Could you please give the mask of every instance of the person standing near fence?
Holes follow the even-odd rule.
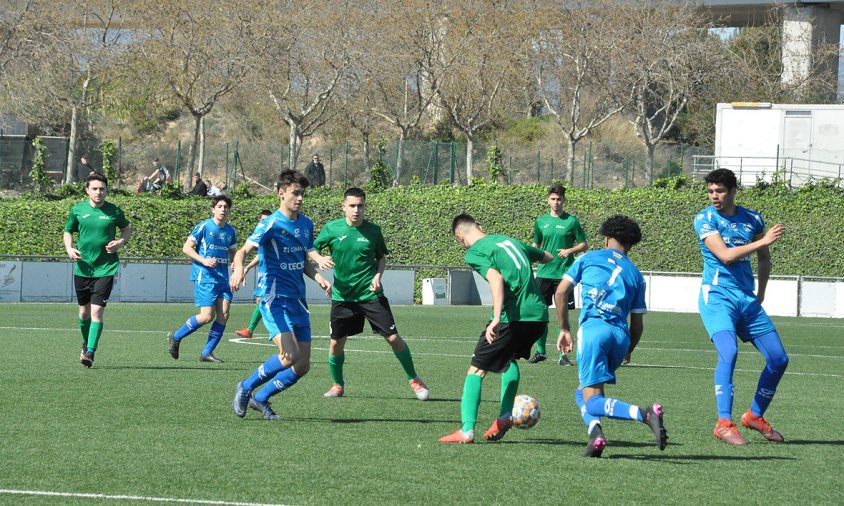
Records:
[[[69,258],[74,262],[74,283],[79,310],[78,319],[83,341],[80,363],[88,369],[92,366],[104,323],[104,312],[113,287],[114,278],[119,268],[117,251],[127,243],[131,235],[131,227],[122,209],[105,200],[108,189],[106,177],[95,172],[87,176],[84,188],[89,200],[76,204],[71,208],[63,233],[63,242]],[[78,234],[75,248],[73,242],[73,233]],[[119,229],[119,238],[114,237]]]
[[[741,424],[745,427],[760,432],[768,441],[783,442],[783,436],[772,428],[763,416],[771,402],[788,364],[788,358],[776,329],[762,306],[771,269],[771,258],[769,247],[783,235],[784,227],[779,223],[766,232],[764,220],[760,214],[735,204],[738,183],[734,173],[727,169],[715,169],[705,177],[708,198],[712,205],[696,214],[693,224],[703,257],[704,267],[698,305],[701,318],[718,355],[714,376],[714,381],[718,420],[713,432],[717,439],[731,445],[747,445],[746,441],[738,431],[732,420],[733,390],[733,377],[738,353],[737,336],[744,342],[750,342],[764,357],[766,364],[758,380],[757,389],[749,410],[742,415]],[[749,257],[755,252],[758,257],[758,285],[754,294],[754,277]]]
[[[537,218],[534,225],[532,246],[542,249],[552,254],[554,261],[537,267],[536,277],[545,305],[550,307],[554,299],[554,294],[565,272],[573,263],[576,255],[588,249],[587,237],[577,217],[567,213],[562,209],[566,202],[564,186],[554,185],[548,189],[547,202],[550,208],[550,212]],[[539,363],[547,359],[546,345],[547,341],[547,331],[537,340],[537,350],[534,356],[527,361],[531,364]],[[558,365],[573,366],[566,353],[561,353],[558,361]],[[570,309],[574,309],[574,298],[571,292],[566,301]]]
[[[310,163],[305,167],[305,174],[312,186],[324,186],[326,178],[325,170],[318,154],[314,154]]]

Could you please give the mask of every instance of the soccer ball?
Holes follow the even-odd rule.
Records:
[[[540,418],[540,407],[538,401],[534,398],[528,395],[518,395],[515,399],[511,417],[514,426],[521,429],[527,429],[536,425]]]

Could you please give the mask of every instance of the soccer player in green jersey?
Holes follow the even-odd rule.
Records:
[[[536,278],[546,306],[550,307],[554,298],[554,294],[564,274],[574,261],[575,255],[588,250],[587,237],[577,217],[563,211],[563,206],[566,202],[564,186],[558,185],[549,187],[547,201],[551,211],[535,219],[532,246],[543,249],[553,255],[554,261],[537,267]],[[546,352],[547,332],[538,339],[536,354],[527,361],[532,364],[546,360],[547,356]],[[568,366],[573,365],[565,353],[561,353],[558,364]],[[567,300],[569,309],[574,309],[574,299],[572,293]]]
[[[369,321],[372,330],[384,337],[399,361],[418,400],[428,400],[429,389],[417,374],[409,347],[399,335],[388,300],[384,295],[381,280],[386,264],[387,247],[380,227],[364,218],[366,195],[360,188],[349,188],[344,194],[343,207],[344,217],[326,223],[313,245],[317,251],[328,248],[330,252],[330,260],[320,264],[321,268],[334,267],[334,282],[330,320],[331,334],[328,362],[333,385],[323,396],[327,398],[343,397],[345,390],[343,367],[345,359],[344,349],[347,337],[363,332],[364,320]]]
[[[108,189],[108,183],[104,175],[94,172],[87,176],[85,188],[89,200],[76,204],[71,209],[63,233],[63,242],[69,258],[74,262],[74,283],[79,309],[78,316],[83,342],[80,358],[81,365],[91,368],[103,328],[103,316],[119,265],[117,251],[127,243],[131,234],[130,224],[120,208],[105,200]],[[78,233],[75,248],[73,242],[73,233]],[[119,238],[114,238],[119,228]]]
[[[498,441],[512,427],[511,414],[520,379],[520,372],[516,361],[520,358],[527,358],[534,342],[547,331],[548,311],[533,275],[531,263],[537,261],[546,265],[555,258],[549,253],[504,235],[486,235],[471,215],[461,214],[453,218],[452,229],[457,242],[467,249],[463,259],[469,265],[489,282],[493,308],[490,320],[478,340],[464,384],[461,405],[462,427],[438,441],[448,443],[472,443],[480,404],[482,382],[487,372],[502,373],[501,402],[499,415],[484,435],[487,440]]]

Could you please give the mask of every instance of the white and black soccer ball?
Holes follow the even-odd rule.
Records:
[[[511,416],[512,421],[514,426],[521,429],[527,429],[536,425],[539,421],[541,412],[539,403],[536,399],[528,395],[518,395],[515,400]]]

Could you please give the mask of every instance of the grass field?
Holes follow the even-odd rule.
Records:
[[[225,364],[199,363],[205,331],[183,340],[181,360],[175,362],[167,354],[165,332],[178,327],[194,310],[190,304],[116,304],[108,307],[106,325],[94,367],[87,371],[78,362],[80,338],[73,304],[7,304],[0,306],[0,385],[0,504],[107,504],[127,502],[321,504],[553,504],[573,502],[680,504],[841,504],[844,491],[844,429],[840,417],[844,411],[844,320],[775,318],[792,361],[766,418],[787,438],[784,444],[767,443],[759,434],[742,431],[752,444],[744,448],[730,447],[712,438],[715,415],[712,381],[715,354],[696,315],[659,313],[645,316],[645,334],[631,365],[619,370],[619,384],[608,388],[608,395],[642,405],[658,400],[665,406],[669,445],[663,453],[654,447],[652,434],[644,425],[610,420],[603,422],[609,444],[601,460],[579,457],[587,436],[572,396],[577,383],[576,368],[561,367],[550,361],[535,365],[522,364],[521,392],[535,396],[542,405],[542,420],[532,430],[513,430],[500,442],[450,446],[436,440],[459,427],[461,390],[470,355],[488,309],[477,307],[394,307],[397,322],[432,393],[429,402],[417,402],[386,342],[369,334],[348,341],[345,398],[324,400],[321,395],[330,385],[327,367],[327,306],[312,307],[315,340],[312,370],[295,387],[273,399],[281,422],[264,421],[253,411],[240,420],[230,410],[234,386],[274,352],[264,339],[221,343],[217,353]],[[736,374],[735,419],[748,408],[763,361],[751,345],[741,345]],[[500,382],[496,374],[485,380],[478,429],[481,434],[497,414]],[[228,327],[231,332],[247,323],[253,307],[236,304]]]

